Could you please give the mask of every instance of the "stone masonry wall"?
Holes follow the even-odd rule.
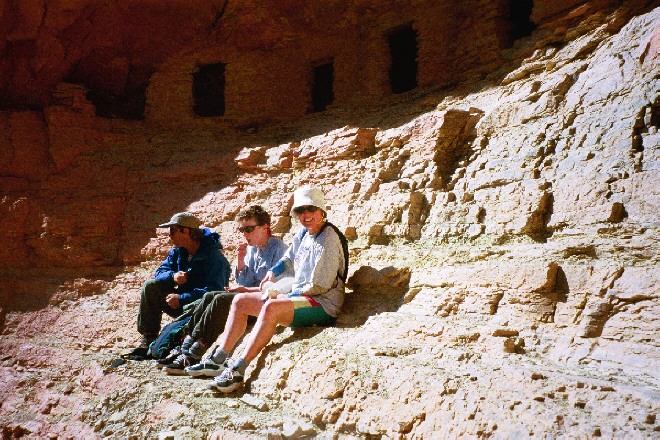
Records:
[[[336,17],[317,16],[289,42],[277,44],[268,50],[250,52],[228,49],[223,45],[213,49],[205,46],[198,51],[188,49],[174,56],[155,74],[149,87],[147,113],[149,119],[170,125],[173,117],[180,123],[188,123],[196,118],[192,110],[192,74],[200,65],[221,62],[227,64],[225,93],[227,110],[223,116],[208,124],[233,125],[265,124],[297,119],[311,110],[312,68],[320,62],[333,61],[335,71],[333,88],[335,97],[333,105],[344,108],[357,105],[377,105],[378,100],[392,95],[389,80],[390,56],[386,37],[389,32],[399,26],[412,23],[418,39],[418,81],[421,86],[446,86],[494,69],[499,63],[499,50],[505,37],[499,31],[499,23],[506,19],[502,7],[495,2],[484,5],[467,2],[419,2],[413,5],[405,3],[385,9],[375,7],[357,11],[347,7]],[[309,29],[318,30],[314,35]]]

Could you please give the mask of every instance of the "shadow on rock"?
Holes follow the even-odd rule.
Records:
[[[404,296],[409,289],[411,274],[409,267],[397,268],[389,266],[380,269],[369,266],[360,266],[349,279],[347,285],[353,291],[346,295],[342,313],[337,320],[337,327],[356,327],[364,324],[369,317],[385,312],[397,311],[403,303]]]

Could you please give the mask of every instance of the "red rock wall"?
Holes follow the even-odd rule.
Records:
[[[364,101],[371,103],[389,94],[387,72],[389,61],[384,35],[392,28],[412,21],[419,38],[419,84],[423,86],[443,86],[491,71],[501,60],[499,49],[510,38],[509,1],[397,2],[393,3],[370,0],[355,3],[345,2],[268,1],[256,2],[197,1],[147,2],[128,1],[104,3],[86,0],[60,2],[1,0],[0,5],[0,108],[26,108],[41,109],[47,106],[58,83],[67,82],[82,84],[88,88],[100,114],[109,117],[141,118],[144,113],[145,89],[151,86],[149,115],[156,117],[162,106],[190,118],[190,76],[199,63],[222,61],[231,64],[228,73],[227,123],[296,118],[307,111],[310,68],[320,60],[335,58],[337,105]],[[603,8],[614,1],[566,2],[535,1],[532,19],[538,24],[580,5],[572,14],[581,17]],[[166,93],[149,78],[156,73],[164,74]]]
[[[11,225],[0,232],[0,237],[10,244],[0,250],[0,261],[13,268],[56,268],[59,274],[74,273],[85,267],[113,267],[142,260],[143,244],[152,234],[152,227],[165,212],[185,208],[194,198],[176,203],[168,188],[182,186],[193,176],[202,182],[194,192],[203,194],[204,187],[236,176],[229,160],[220,160],[221,165],[189,166],[190,172],[180,170],[172,156],[207,149],[211,155],[233,154],[235,147],[252,141],[231,130],[235,127],[252,132],[279,121],[295,121],[309,112],[311,69],[316,63],[333,59],[335,70],[333,117],[347,122],[352,112],[362,113],[408,97],[391,94],[388,75],[390,59],[385,35],[396,26],[412,22],[418,37],[419,90],[430,90],[486,74],[504,61],[500,48],[507,39],[507,2],[405,2],[385,5],[374,0],[355,4],[294,2],[188,3],[101,3],[83,1],[34,3],[8,0],[0,1],[0,42],[0,106],[44,108],[40,111],[6,111],[0,114],[0,146],[8,159],[0,165],[2,188],[2,218]],[[198,118],[192,112],[192,74],[201,64],[226,62],[226,115],[218,118]],[[132,122],[97,117],[94,96],[113,96],[128,106],[130,90],[146,88],[146,121]],[[444,157],[443,146],[415,154],[437,155],[437,188],[447,184],[455,154]],[[373,237],[409,234],[366,225],[356,229]],[[594,2],[568,15],[573,19],[607,6],[607,2]],[[535,13],[555,17],[559,10],[537,1]],[[411,237],[420,237],[421,222],[413,219],[409,226]],[[21,289],[22,275],[13,274],[14,288]],[[218,171],[224,176],[204,182],[199,176],[212,176]],[[75,86],[62,80],[84,83]],[[296,159],[304,164],[304,155]]]
[[[322,62],[332,60],[334,64],[334,107],[368,106],[392,95],[389,82],[390,55],[386,37],[391,30],[403,24],[412,23],[418,39],[418,81],[420,86],[441,87],[490,71],[499,64],[499,52],[504,36],[498,33],[498,25],[504,19],[502,8],[494,2],[485,6],[464,2],[447,3],[421,2],[414,4],[393,5],[386,10],[379,8],[348,8],[329,16],[321,9],[308,11],[313,19],[293,35],[285,34],[291,41],[279,42],[266,50],[244,52],[242,48],[224,44],[217,47],[185,50],[169,59],[154,76],[148,91],[147,117],[166,125],[175,119],[179,122],[195,119],[191,106],[192,74],[200,64],[226,63],[226,114],[216,122],[236,125],[269,123],[300,118],[311,110],[312,68]]]
[[[144,86],[155,66],[172,53],[193,42],[208,36],[217,13],[225,2],[220,1],[124,2],[99,2],[87,0],[55,1],[39,1],[1,0],[0,8],[0,107],[42,107],[48,103],[54,86],[61,81],[78,82],[104,93],[122,96],[130,86]]]

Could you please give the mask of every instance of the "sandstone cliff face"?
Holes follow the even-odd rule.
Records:
[[[604,1],[578,6],[569,12],[541,3],[533,12],[544,26],[523,44],[487,57],[501,67],[481,79],[441,90],[429,86],[400,96],[379,96],[380,108],[361,107],[352,101],[283,125],[245,127],[193,117],[183,106],[195,60],[212,61],[212,49],[173,50],[149,82],[144,122],[99,118],[83,87],[59,83],[44,111],[11,111],[0,113],[0,143],[13,160],[0,164],[3,280],[1,304],[3,318],[0,422],[5,436],[155,436],[160,433],[191,437],[282,436],[406,438],[558,436],[640,438],[657,436],[658,388],[658,162],[660,10],[632,2],[612,11]],[[274,214],[275,232],[288,238],[296,228],[288,216],[291,192],[303,183],[319,183],[327,193],[330,217],[351,239],[351,290],[336,328],[283,330],[250,369],[246,392],[225,399],[211,395],[203,382],[165,377],[149,365],[133,363],[105,372],[110,361],[137,341],[133,328],[140,287],[168,248],[167,238],[152,227],[175,211],[190,209],[221,234],[229,256],[238,242],[231,218],[246,203],[261,203]],[[175,117],[168,123],[168,101]]]

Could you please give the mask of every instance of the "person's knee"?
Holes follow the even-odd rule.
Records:
[[[238,307],[242,307],[250,303],[252,299],[251,296],[244,293],[240,293],[236,295],[235,295],[232,300],[232,306]]]
[[[216,294],[216,292],[207,292],[203,294],[202,300],[204,303],[213,301],[214,298]]]
[[[143,285],[143,289],[147,290],[148,289],[152,289],[158,286],[159,284],[159,282],[155,279],[148,279]]]
[[[276,301],[268,300],[262,308],[260,316],[265,322],[276,323],[281,323],[289,312],[288,308],[286,303]]]
[[[211,302],[215,305],[224,304],[231,305],[234,299],[234,295],[233,294],[225,293],[218,293],[220,294],[215,294]]]
[[[259,315],[263,303],[260,298],[261,297],[255,295],[248,292],[249,293],[241,293],[236,295],[233,299],[231,303],[230,314],[237,314],[242,315],[255,316]]]
[[[152,296],[157,295],[162,291],[162,287],[160,283],[154,279],[150,279],[143,284],[142,293],[142,297],[148,297]]]

